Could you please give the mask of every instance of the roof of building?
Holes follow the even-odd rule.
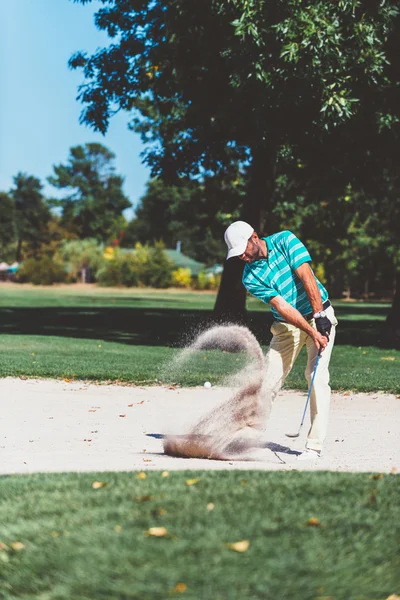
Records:
[[[183,253],[173,249],[165,249],[165,252],[169,258],[177,267],[188,268],[191,270],[192,275],[197,276],[204,268],[204,264],[197,261],[183,254]]]

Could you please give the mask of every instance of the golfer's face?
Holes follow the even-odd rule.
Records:
[[[248,241],[246,248],[243,254],[239,255],[239,258],[244,261],[244,262],[249,263],[253,262],[259,258],[259,250],[258,246],[255,241],[251,237]]]

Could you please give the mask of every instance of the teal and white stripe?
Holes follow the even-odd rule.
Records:
[[[313,312],[302,282],[295,272],[298,267],[307,262],[311,262],[311,257],[303,243],[291,231],[283,231],[261,239],[266,241],[268,252],[266,258],[245,265],[242,281],[247,290],[253,295],[268,304],[273,297],[280,296],[304,316]],[[323,304],[328,298],[327,291],[314,275],[320,292]],[[275,319],[279,321],[283,321],[282,317],[272,306],[271,309]]]

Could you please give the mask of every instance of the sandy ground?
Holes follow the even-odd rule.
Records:
[[[0,380],[0,474],[79,471],[109,471],[201,469],[323,470],[362,472],[400,472],[400,398],[393,395],[381,394],[333,394],[329,434],[323,456],[315,465],[297,461],[297,454],[303,449],[308,422],[304,426],[300,438],[293,440],[285,436],[285,432],[296,431],[304,409],[305,393],[283,391],[274,405],[266,433],[266,447],[256,452],[254,460],[229,462],[173,458],[163,455],[162,436],[167,432],[183,433],[188,424],[230,395],[230,389],[217,387],[209,389],[199,388],[130,387],[47,380],[7,379]]]

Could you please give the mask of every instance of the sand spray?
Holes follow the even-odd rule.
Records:
[[[202,332],[175,360],[182,363],[198,350],[217,349],[228,352],[245,352],[249,359],[245,367],[231,377],[230,383],[239,387],[232,397],[222,403],[207,414],[184,435],[176,436],[168,434],[164,440],[164,452],[170,456],[216,459],[223,460],[244,459],[249,451],[259,446],[260,433],[264,429],[268,406],[261,396],[264,372],[264,355],[258,342],[249,329],[243,326],[229,324],[216,326]]]

